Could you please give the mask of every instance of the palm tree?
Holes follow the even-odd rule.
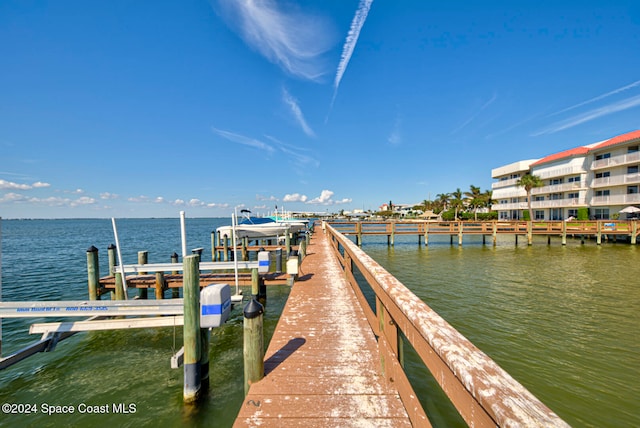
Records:
[[[537,176],[528,173],[517,180],[516,184],[518,186],[523,187],[527,194],[527,198],[529,217],[531,221],[533,218],[531,204],[531,192],[533,188],[542,187],[544,184],[541,178]]]
[[[492,210],[492,206],[495,202],[492,198],[492,190],[486,190],[486,191],[482,193],[481,198],[483,202],[483,206],[488,208],[490,213]]]
[[[451,205],[455,209],[455,213],[454,217],[457,221],[458,214],[458,210],[463,207],[463,195],[459,187],[458,189],[457,187],[456,191],[451,193],[451,197],[450,201]]]
[[[463,193],[468,203],[468,206],[474,210],[474,220],[477,221],[477,209],[482,206],[484,202],[482,196],[481,188],[470,184],[470,191]]]
[[[450,194],[446,193],[442,193],[444,194],[437,194],[436,197],[436,202],[439,207],[440,207],[441,211],[446,211],[448,208],[450,201]]]

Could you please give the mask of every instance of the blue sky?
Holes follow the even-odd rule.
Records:
[[[6,218],[115,217],[177,216],[182,209],[191,217],[228,216],[238,206],[258,213],[280,208],[320,212],[378,208],[383,202],[414,203],[472,185],[490,190],[492,168],[607,139],[640,127],[640,1],[462,1],[454,2],[375,0],[234,1],[230,0],[140,1],[5,1],[0,2],[0,216]]]

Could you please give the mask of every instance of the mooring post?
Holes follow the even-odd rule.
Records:
[[[217,257],[216,248],[216,232],[215,230],[211,232],[211,246],[212,258],[212,262],[215,262]]]
[[[463,242],[463,231],[464,227],[462,221],[459,221],[458,224],[458,245],[461,246]]]
[[[562,237],[561,241],[562,245],[566,245],[567,241],[567,223],[565,219],[562,223]]]
[[[533,226],[533,222],[534,221],[530,220],[529,221],[527,224],[527,241],[528,245],[532,245],[532,238]]]
[[[278,248],[275,250],[276,258],[276,271],[277,273],[281,273],[282,271],[282,248]]]
[[[243,310],[244,321],[243,319],[243,346],[244,368],[244,385],[245,397],[251,384],[260,380],[264,377],[264,352],[263,321],[264,307],[253,297]]]
[[[299,248],[300,260],[302,261],[306,256],[306,252],[307,244],[306,240],[302,240],[300,243]]]
[[[99,272],[99,264],[98,249],[92,245],[87,251],[87,264],[88,280],[89,300],[97,300],[99,296],[98,292],[100,275]]]
[[[258,269],[254,268],[251,271],[251,292],[252,298],[257,298],[257,297],[259,293],[259,276]]]
[[[223,261],[227,262],[228,260],[229,262],[229,240],[226,235],[223,235],[222,239],[223,241]]]
[[[122,273],[120,272],[116,272],[115,275],[115,300],[125,300],[124,286],[123,284]]]
[[[185,403],[193,403],[199,398],[201,387],[201,369],[200,365],[201,355],[200,304],[200,279],[198,255],[189,255],[183,258],[183,286],[184,308],[184,325],[183,329],[184,351],[184,380],[183,399]]]
[[[157,300],[164,299],[165,283],[164,276],[164,272],[156,272],[155,293],[155,297]]]
[[[630,239],[630,243],[633,245],[635,245],[637,241],[637,222],[638,221],[634,220],[632,222],[632,233]]]
[[[493,246],[496,246],[497,244],[497,222],[495,221],[493,221],[492,228],[492,232]]]
[[[179,298],[180,296],[180,290],[178,287],[174,287],[173,289],[172,287],[172,299]],[[171,256],[171,263],[178,263],[179,258],[178,254],[174,252]],[[173,276],[174,275],[178,275],[178,271],[172,271]]]
[[[146,251],[139,251],[138,254],[138,264],[139,264],[143,265],[148,263],[148,252]],[[138,297],[141,299],[147,299],[148,297],[148,291],[146,287],[143,287],[138,289]],[[146,272],[141,272],[138,274],[142,275],[146,275]]]
[[[601,245],[602,241],[602,222],[600,221],[599,220],[596,224],[596,243],[597,245]]]
[[[116,247],[113,243],[108,246],[108,261],[109,269],[108,276],[114,277],[115,273],[115,266],[117,265],[116,260]]]
[[[291,252],[291,243],[290,234],[288,230],[287,231],[285,235],[285,244],[286,254],[287,260],[288,260],[290,252]]]

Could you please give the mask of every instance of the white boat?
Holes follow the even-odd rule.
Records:
[[[266,218],[245,217],[240,223],[235,226],[236,237],[239,239],[243,238],[260,239],[284,236],[287,232],[296,231],[292,225]],[[233,235],[233,225],[217,227],[216,231],[222,237],[226,236],[230,239]]]

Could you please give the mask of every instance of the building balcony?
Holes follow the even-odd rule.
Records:
[[[558,208],[567,207],[574,207],[587,206],[586,198],[568,198],[564,199],[558,199],[539,201],[532,201],[532,209]]]
[[[581,182],[568,182],[570,183],[565,183],[553,185],[544,186],[537,188],[532,189],[532,195],[537,195],[553,193],[560,193],[568,191],[577,191],[581,189],[587,189],[582,187]]]
[[[518,178],[513,178],[515,179],[510,179],[498,181],[492,183],[492,189],[496,189],[505,187],[516,186],[517,184]]]
[[[624,194],[601,196],[594,196],[591,198],[590,205],[593,206],[606,206],[623,205],[640,204],[640,193],[633,193],[631,194]]]
[[[609,187],[614,186],[632,184],[640,184],[640,173],[633,173],[631,174],[626,174],[616,175],[608,177],[597,178],[592,180],[591,187],[594,188]]]
[[[636,163],[640,163],[640,152],[636,152],[632,153],[628,153],[623,155],[614,156],[609,158],[597,160],[593,161],[591,165],[591,170],[595,170],[607,168],[610,168],[627,164]]]
[[[528,209],[527,204],[526,202],[517,202],[517,203],[495,204],[493,204],[491,209],[494,211],[498,211],[519,210],[524,210]]]
[[[535,171],[531,172],[536,175],[542,179],[547,179],[557,177],[561,177],[565,176],[582,174],[587,172],[582,167],[578,166],[568,166],[564,167],[548,170],[540,171]]]

